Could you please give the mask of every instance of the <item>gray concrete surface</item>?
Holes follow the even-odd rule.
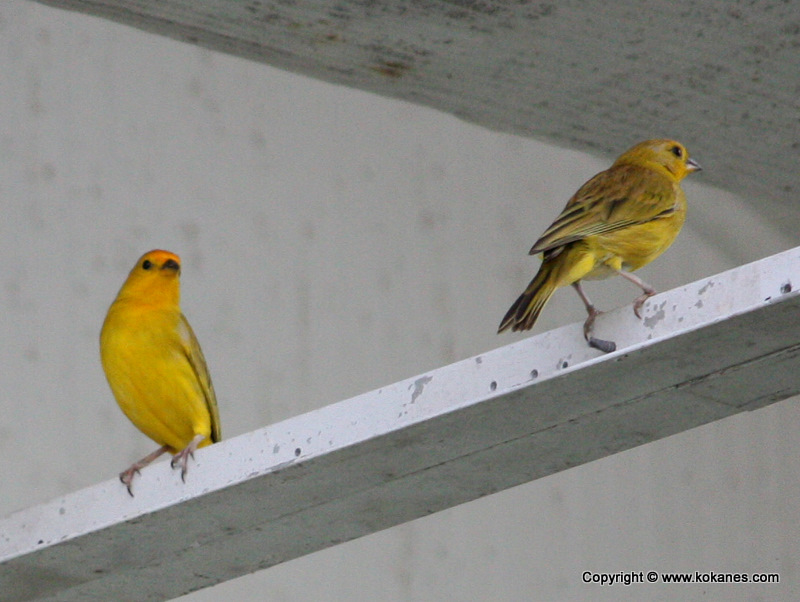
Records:
[[[800,10],[794,1],[766,0],[733,3],[728,0],[692,0],[517,2],[442,0],[361,0],[287,2],[186,0],[40,0],[47,4],[85,11],[188,42],[250,58],[294,72],[426,105],[497,130],[531,136],[577,150],[614,154],[630,143],[630,132],[640,132],[643,138],[677,137],[699,156],[708,156],[706,181],[743,195],[790,236],[800,225],[794,211],[800,191],[796,174],[800,159],[800,67]]]

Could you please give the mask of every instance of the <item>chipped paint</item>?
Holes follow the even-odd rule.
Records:
[[[643,322],[644,326],[648,328],[654,328],[660,321],[664,320],[666,314],[665,309],[665,303],[661,303],[657,311],[650,316],[644,317]]]
[[[698,295],[706,294],[704,293],[709,289],[714,287],[715,285],[714,281],[708,281],[705,285],[698,290]]]
[[[413,390],[411,398],[411,404],[415,403],[416,399],[421,395],[423,391],[425,386],[432,381],[433,377],[429,376],[423,376],[414,381],[413,385],[408,388]]]

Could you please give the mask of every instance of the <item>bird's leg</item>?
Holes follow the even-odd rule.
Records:
[[[650,285],[635,275],[631,273],[620,270],[619,269],[618,274],[638,286],[642,289],[643,294],[635,299],[633,306],[634,312],[637,318],[641,319],[640,311],[647,299],[656,294],[656,290]]]
[[[141,469],[145,467],[169,450],[168,446],[164,445],[133,464],[119,475],[120,480],[126,487],[129,493],[133,498],[132,488],[132,484],[135,474],[139,473]]]
[[[601,315],[603,312],[597,310],[580,285],[580,281],[571,284],[580,297],[584,304],[587,311],[588,315],[583,327],[584,336],[589,346],[607,353],[612,352],[616,350],[616,344],[612,341],[608,341],[600,339],[594,338],[591,334],[594,322],[597,316]]]
[[[598,310],[595,307],[583,290],[580,284],[580,281],[575,281],[572,285],[576,291],[583,302],[588,313],[593,321],[594,317],[603,313]]]
[[[205,439],[205,435],[197,434],[183,450],[174,455],[171,462],[171,466],[173,469],[180,465],[181,471],[181,477],[183,482],[185,482],[185,476],[188,471],[188,463],[189,457],[194,458],[194,453],[201,442]]]

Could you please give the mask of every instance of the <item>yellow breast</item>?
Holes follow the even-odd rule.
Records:
[[[181,319],[180,311],[145,311],[116,301],[110,309],[101,332],[101,360],[112,391],[121,409],[137,428],[159,444],[169,446],[174,453],[184,448],[197,433],[207,436],[201,445],[210,444],[211,417],[195,372],[190,363],[181,340],[178,327]]]

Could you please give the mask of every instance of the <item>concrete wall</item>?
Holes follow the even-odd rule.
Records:
[[[495,336],[496,324],[537,267],[526,251],[581,182],[608,165],[612,157],[592,157],[475,127],[434,111],[306,79],[85,16],[50,9],[26,0],[6,0],[0,7],[0,317],[0,515],[111,477],[154,447],[117,409],[99,365],[97,336],[106,310],[137,256],[155,246],[175,251],[183,257],[183,308],[201,341],[219,394],[224,436],[229,437],[510,342],[515,336]],[[800,489],[797,400],[713,424],[188,596],[185,600],[491,600],[788,599],[800,596],[796,563]],[[744,199],[702,186],[702,173],[686,184],[692,211],[677,245],[640,275],[663,290],[796,245],[757,215],[758,199]],[[580,582],[583,570],[780,572],[780,586],[683,585],[600,588]],[[535,330],[584,319],[582,306],[572,291],[561,291]],[[623,280],[586,285],[598,304],[607,307],[630,302],[636,291]],[[631,133],[630,141],[671,134],[668,127]],[[708,171],[723,159],[721,154],[696,157]]]

